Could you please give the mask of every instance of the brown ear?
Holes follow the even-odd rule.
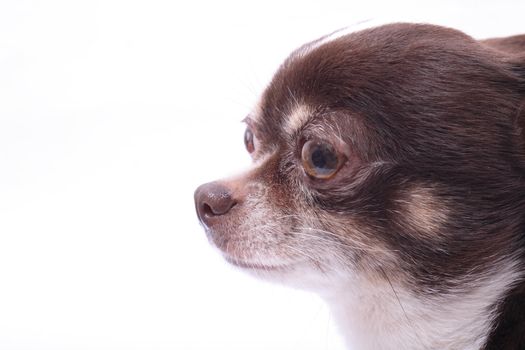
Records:
[[[522,101],[517,111],[516,122],[519,131],[521,135],[521,139],[525,149],[525,54],[520,55],[512,57],[510,62],[511,64],[511,69],[514,74],[518,79],[518,90],[522,97]]]
[[[490,48],[499,52],[504,58],[505,63],[514,77],[514,81],[513,86],[515,86],[518,92],[522,97],[522,101],[517,108],[517,112],[515,118],[515,124],[523,146],[525,147],[525,34],[524,34],[507,37],[493,38],[478,41],[482,44]]]
[[[512,57],[510,62],[511,66],[511,70],[518,79],[518,90],[522,97],[520,106],[518,108],[516,118],[516,123],[518,128],[518,132],[522,135],[521,136],[522,143],[525,149],[525,54],[520,55]]]
[[[521,134],[521,138],[523,141],[523,145],[525,145],[525,34],[508,37],[487,39],[480,42],[502,53],[507,57],[506,61],[510,64],[510,68],[514,76],[517,78],[518,90],[523,97],[522,103],[518,108],[516,119],[516,123],[519,131]]]
[[[497,50],[508,54],[515,55],[525,55],[525,34],[517,35],[508,37],[498,38],[494,38],[482,40],[480,42]]]
[[[481,43],[489,47],[498,51],[507,57],[507,61],[511,64],[511,69],[521,81],[521,89],[525,94],[525,34],[524,34],[507,37],[495,38],[480,40]]]
[[[523,54],[513,55],[507,59],[510,66],[511,70],[518,80],[519,86],[519,90],[522,94],[525,102],[525,52],[521,53]]]

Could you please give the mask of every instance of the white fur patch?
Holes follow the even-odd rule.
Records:
[[[513,282],[522,277],[514,261],[501,261],[489,272],[479,278],[477,282],[465,285],[459,290],[451,290],[449,293],[423,297],[415,295],[392,280],[392,286],[386,281],[357,278],[339,287],[339,291],[326,297],[351,348],[367,350],[372,349],[396,350],[445,349],[478,350],[485,344],[495,316],[495,306],[512,286]]]

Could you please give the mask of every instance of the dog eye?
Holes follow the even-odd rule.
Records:
[[[244,141],[246,149],[250,154],[254,152],[255,150],[255,144],[256,142],[255,137],[252,131],[248,128],[247,128],[244,134]]]
[[[327,179],[333,176],[338,171],[340,166],[342,163],[342,158],[338,152],[329,144],[316,142],[317,141],[307,141],[303,146],[301,154],[304,169],[309,176],[320,179]]]

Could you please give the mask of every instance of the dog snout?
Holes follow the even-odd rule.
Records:
[[[217,182],[210,182],[197,188],[194,195],[196,208],[199,219],[205,226],[210,227],[220,217],[228,213],[237,203],[233,198],[231,190],[227,187]]]

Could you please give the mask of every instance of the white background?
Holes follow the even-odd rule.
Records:
[[[525,1],[384,1],[269,1],[253,3],[246,1],[87,1],[0,1],[0,349],[343,349],[334,324],[322,301],[306,293],[260,282],[229,267],[208,244],[194,214],[193,191],[199,184],[223,176],[249,164],[242,140],[242,120],[279,63],[298,45],[339,28],[372,19],[367,25],[396,21],[430,22],[459,28],[478,38],[525,33]]]

